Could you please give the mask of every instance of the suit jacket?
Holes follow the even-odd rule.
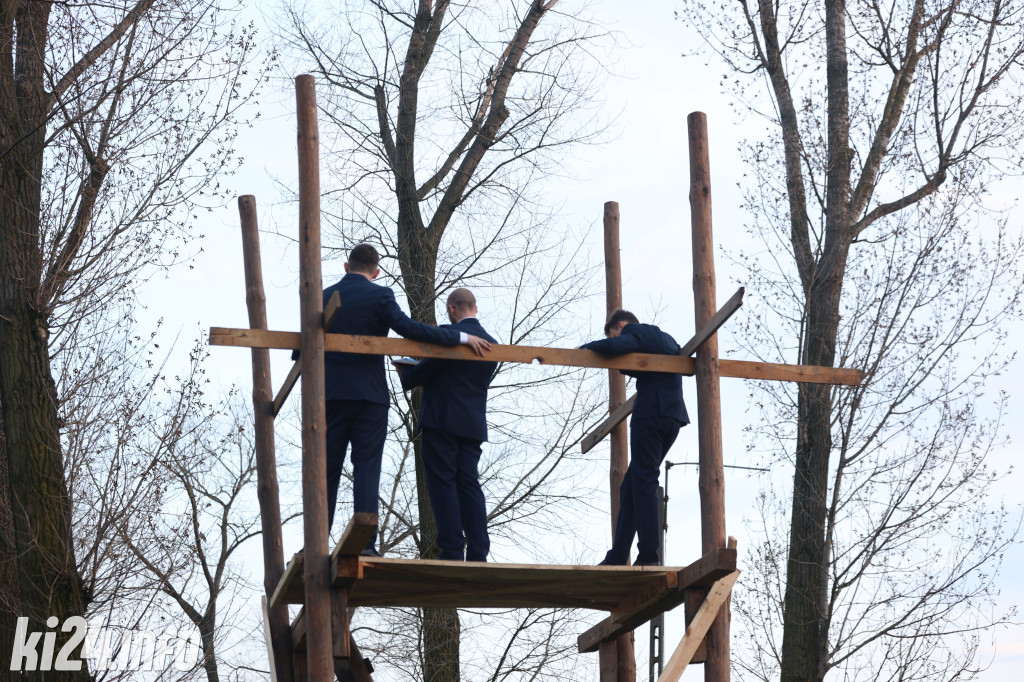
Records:
[[[419,426],[437,429],[450,434],[483,442],[487,440],[486,409],[487,391],[497,366],[497,362],[433,359],[427,359],[403,371],[401,378],[403,388],[408,389],[418,386],[424,387]],[[492,343],[498,343],[483,328],[475,318],[465,318],[456,324],[444,327],[480,337]]]
[[[325,305],[334,291],[339,291],[342,306],[328,332],[359,335],[387,336],[389,328],[404,337],[420,341],[449,345],[459,345],[459,331],[436,327],[414,321],[400,309],[390,288],[375,284],[361,274],[349,273],[337,283],[323,291]],[[390,395],[386,381],[384,356],[331,352],[325,354],[325,400],[362,400],[389,405]]]
[[[627,375],[636,377],[637,398],[632,413],[634,418],[661,416],[671,417],[686,425],[689,421],[682,395],[682,378],[681,374],[637,371],[622,371]],[[613,356],[635,352],[677,355],[681,347],[672,337],[654,325],[629,323],[623,327],[619,336],[603,339],[585,344],[581,348]]]

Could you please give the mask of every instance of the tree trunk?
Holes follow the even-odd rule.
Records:
[[[830,543],[826,537],[828,477],[831,448],[831,387],[821,384],[799,384],[797,437],[792,516],[785,596],[781,678],[783,682],[821,681],[828,668],[828,635],[830,619],[827,596]],[[826,180],[825,237],[822,254],[812,274],[807,303],[807,323],[801,364],[834,366],[841,293],[852,235],[849,224],[851,155],[849,144],[849,91],[845,0],[826,0],[828,166]]]
[[[17,555],[14,543],[12,511],[10,505],[8,474],[7,470],[6,437],[3,420],[3,399],[0,393],[0,642],[13,642],[15,637],[17,617],[21,610],[19,592]],[[0,682],[14,682],[20,678],[20,674],[9,670],[9,662],[0,657]]]
[[[400,209],[399,222],[399,258],[411,317],[420,322],[433,325],[437,324],[434,306],[436,295],[434,284],[436,257],[425,229],[416,227],[416,221]],[[456,608],[425,608],[422,614],[423,673],[425,682],[460,682],[460,638],[461,626]],[[436,559],[439,552],[436,542],[437,530],[427,490],[421,454],[421,438],[415,437],[414,445],[420,536],[419,552],[422,559]],[[422,391],[415,391],[410,403],[414,434],[418,429],[418,421]]]
[[[215,609],[211,608],[199,624],[203,658],[202,664],[209,682],[219,682],[219,675],[216,657],[216,644],[215,640],[216,628],[216,622]],[[211,600],[216,599],[212,595]]]
[[[0,394],[3,398],[4,445],[0,452],[5,458],[11,519],[10,536],[16,561],[20,615],[29,617],[28,632],[47,632],[46,619],[55,615],[62,621],[71,616],[84,614],[83,596],[74,557],[71,533],[71,506],[64,477],[58,430],[56,391],[49,364],[47,319],[38,309],[37,294],[41,271],[39,232],[40,180],[42,173],[41,135],[41,129],[22,145],[8,153],[0,168],[0,359]],[[47,672],[47,680],[89,680],[87,669],[77,672]],[[57,628],[57,650],[71,636]],[[25,679],[43,679],[43,672],[26,673]],[[10,625],[10,612],[4,617],[4,629]],[[14,585],[4,585],[4,592],[9,592]]]

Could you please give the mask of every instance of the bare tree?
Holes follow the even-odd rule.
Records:
[[[165,594],[199,632],[202,644],[202,664],[209,682],[220,681],[218,641],[224,640],[222,619],[228,615],[225,602],[243,598],[251,586],[234,556],[245,543],[259,533],[258,516],[250,506],[255,487],[255,454],[251,425],[245,407],[233,389],[221,406],[205,404],[180,425],[172,445],[158,462],[167,480],[161,509],[140,521],[141,528],[126,529],[121,539],[153,580],[156,588]],[[194,363],[192,375],[182,388],[183,395],[198,390]]]
[[[15,617],[28,616],[30,630],[43,630],[47,616],[83,615],[90,597],[84,590],[72,540],[72,508],[63,464],[59,414],[66,387],[58,384],[55,367],[74,364],[75,354],[122,322],[114,312],[117,299],[127,299],[148,267],[174,263],[194,212],[220,191],[215,177],[233,168],[231,124],[246,94],[246,64],[253,46],[251,28],[233,25],[218,7],[201,0],[58,3],[5,0],[0,5],[0,389],[4,429],[5,508],[12,521],[0,562],[18,571],[3,573],[0,639],[12,641]],[[83,679],[88,672],[47,672],[52,679]]]
[[[981,463],[991,442],[972,410],[981,383],[1006,361],[992,350],[1004,320],[1018,310],[1020,244],[1002,229],[989,230],[988,239],[971,239],[987,183],[1017,161],[1023,129],[1017,112],[1024,94],[1011,86],[1024,64],[1021,3],[1001,0],[910,2],[882,5],[872,2],[707,3],[687,2],[684,16],[723,57],[742,105],[768,122],[773,136],[748,148],[760,183],[752,193],[753,229],[768,245],[751,271],[779,313],[753,322],[768,340],[760,352],[808,364],[857,366],[866,370],[866,384],[854,392],[801,384],[795,396],[776,394],[767,415],[790,417],[774,430],[793,451],[794,482],[787,541],[772,540],[764,548],[765,571],[785,556],[785,570],[775,567],[776,600],[760,607],[782,620],[782,640],[750,667],[766,677],[776,665],[783,680],[819,680],[837,666],[855,676],[869,651],[904,679],[926,675],[948,634],[975,631],[1000,616],[977,620],[1003,545],[1015,534],[1003,516],[987,514],[984,494],[990,475]],[[942,563],[935,558],[937,535],[947,522],[952,545]],[[956,542],[955,523],[980,524],[981,537]],[[950,664],[949,680],[970,675],[973,664]],[[942,611],[939,605],[959,597],[962,610]],[[961,625],[943,629],[941,620],[959,618]],[[963,354],[977,346],[976,361]]]

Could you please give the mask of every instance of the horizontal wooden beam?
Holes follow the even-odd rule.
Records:
[[[272,416],[276,417],[296,384],[301,372],[301,360],[295,360],[281,388],[275,397],[272,404]],[[329,329],[340,309],[340,294],[335,290],[324,309],[324,330]]]
[[[679,351],[680,356],[689,357],[695,352],[697,348],[713,335],[741,306],[745,289],[741,287],[704,327],[693,336]],[[581,449],[583,453],[587,453],[607,436],[613,429],[630,415],[636,400],[635,394],[614,411],[601,423],[581,440]]]
[[[536,363],[547,365],[662,372],[692,375],[694,371],[694,359],[685,357],[666,355],[633,353],[613,358],[587,350],[492,344],[492,349],[482,357],[476,356],[466,345],[448,347],[397,338],[335,334],[325,334],[325,351],[481,361]],[[848,385],[859,385],[861,378],[860,370],[733,360],[720,360],[721,376],[725,377]],[[299,347],[299,333],[293,332],[212,327],[210,331],[209,345],[257,348],[295,349]]]
[[[676,579],[648,587],[620,603],[607,618],[580,635],[577,644],[580,653],[597,651],[602,641],[612,640],[625,633],[633,630],[657,615],[673,609],[685,600],[689,588],[700,588],[710,585],[735,571],[737,554],[736,549],[723,548],[708,553],[692,564],[680,570],[672,576]]]

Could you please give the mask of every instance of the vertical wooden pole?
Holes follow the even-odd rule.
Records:
[[[607,315],[623,307],[619,231],[619,204],[610,200],[604,204],[603,224],[604,228],[604,246],[606,281],[606,301]],[[626,422],[622,421],[610,432],[610,476],[611,524],[613,536],[620,508],[620,489],[628,464],[628,439]],[[633,632],[619,636],[616,642],[615,655],[618,682],[635,682],[636,673]],[[609,370],[609,414],[626,401],[625,377],[618,370]],[[599,655],[607,657],[612,655],[611,649],[601,648]],[[602,663],[602,668],[611,667],[612,662],[608,659]]]
[[[253,385],[252,397],[255,417],[255,451],[257,470],[257,493],[261,519],[264,562],[264,587],[268,600],[276,588],[284,571],[283,549],[274,435],[273,396],[269,356],[269,350],[253,348],[251,352]],[[241,227],[247,305],[250,328],[264,330],[268,329],[265,294],[263,286],[258,226],[255,198],[250,194],[238,198]],[[292,682],[291,641],[287,606],[282,605],[268,610],[267,617],[277,682]]]
[[[724,487],[718,345],[716,333],[697,349],[695,370],[698,416],[699,486],[702,527],[702,549],[704,554],[727,546],[725,523]],[[688,115],[691,220],[695,314],[695,325],[698,330],[712,318],[717,310],[712,227],[709,156],[706,115],[700,111]],[[728,682],[730,675],[729,629],[730,615],[728,600],[723,606],[707,635],[706,682]]]
[[[296,94],[298,127],[300,296],[302,437],[302,489],[303,495],[305,604],[307,623],[307,661],[309,682],[330,681],[334,676],[331,619],[331,597],[329,581],[326,476],[325,403],[323,305],[321,259],[318,131],[314,77],[305,73],[296,78]]]

